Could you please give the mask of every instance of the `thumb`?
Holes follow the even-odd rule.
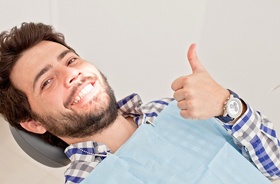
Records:
[[[193,72],[194,74],[196,71],[200,71],[204,70],[204,67],[199,60],[196,52],[196,44],[194,43],[190,45],[187,55],[188,60],[190,65]]]

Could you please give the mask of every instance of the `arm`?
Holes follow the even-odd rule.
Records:
[[[276,136],[276,132],[273,128],[272,123],[264,116],[260,113],[255,111],[243,101],[243,113],[233,121],[223,124],[227,131],[231,134],[242,153],[248,160],[253,162],[256,167],[267,177],[270,179],[280,178],[280,152],[279,141]],[[180,112],[183,117],[188,119],[207,119],[213,117],[218,117],[224,115],[224,104],[227,100],[230,94],[230,92],[217,83],[209,74],[197,57],[194,43],[190,47],[187,55],[192,71],[191,75],[184,76],[177,79],[173,82],[171,87],[174,91],[174,99],[178,101],[178,106],[181,110]]]
[[[235,142],[242,152],[242,154],[252,162],[265,176],[271,180],[278,179],[280,178],[280,147],[279,142],[276,131],[274,130],[272,122],[266,117],[259,112],[253,110],[250,106],[246,104],[246,110],[244,114],[239,117],[234,124],[224,124],[224,126],[227,130],[234,138]]]

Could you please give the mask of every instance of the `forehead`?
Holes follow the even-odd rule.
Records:
[[[23,91],[24,92],[28,92],[29,88],[32,87],[32,84],[35,77],[39,71],[47,65],[52,63],[57,60],[58,55],[62,52],[69,49],[64,46],[60,44],[54,42],[48,41],[41,41],[41,42],[27,50],[23,52],[21,56],[15,64],[13,68],[12,69],[10,77],[12,82],[15,87]]]

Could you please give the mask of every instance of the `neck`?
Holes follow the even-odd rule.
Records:
[[[91,141],[100,142],[108,146],[110,150],[114,153],[118,148],[126,142],[135,131],[137,129],[137,125],[135,123],[132,118],[124,118],[123,116],[119,115],[115,121],[115,122],[110,125],[110,126],[98,133],[88,137],[84,138],[60,138],[69,144],[72,144],[80,142]]]

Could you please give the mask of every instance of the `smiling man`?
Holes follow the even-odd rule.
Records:
[[[133,94],[124,99],[117,104],[113,91],[109,85],[105,76],[93,65],[79,57],[72,48],[65,43],[63,35],[54,32],[52,27],[45,24],[23,23],[20,29],[16,27],[12,29],[10,34],[6,32],[1,33],[1,70],[1,104],[5,104],[0,111],[11,124],[14,127],[38,134],[47,141],[52,144],[67,148],[66,154],[78,148],[79,152],[86,153],[93,152],[100,155],[90,162],[77,162],[72,153],[67,155],[72,160],[72,164],[66,173],[66,182],[79,182],[108,154],[117,150],[131,135],[136,130],[138,122],[141,124],[146,118],[144,114],[147,111],[152,112],[147,119],[152,120],[168,103],[171,99],[169,98],[150,103],[143,108],[139,106],[141,102],[139,95]],[[80,165],[85,165],[82,175],[76,175],[76,171],[81,169]]]
[[[42,41],[31,48],[25,51],[15,64],[11,72],[11,82],[16,88],[24,92],[29,100],[30,107],[36,117],[36,121],[30,121],[20,124],[27,130],[37,133],[44,133],[48,130],[53,134],[61,138],[66,142],[71,143],[75,143],[68,137],[83,137],[90,136],[114,122],[117,116],[117,112],[116,101],[112,90],[108,84],[104,76],[91,64],[81,59],[75,52],[60,44],[49,41]],[[26,76],[26,71],[30,72]]]
[[[174,99],[170,98],[160,99],[143,105],[140,97],[135,93],[117,102],[112,89],[109,85],[105,76],[92,64],[84,60],[70,47],[65,43],[63,35],[54,31],[52,27],[41,23],[23,23],[20,28],[15,27],[9,32],[2,32],[0,38],[0,112],[12,126],[29,132],[36,133],[51,144],[64,147],[66,155],[70,158],[71,164],[65,173],[66,183],[79,183],[84,180],[99,163],[110,154],[116,152],[135,132],[138,127],[143,124],[152,124],[159,114]],[[195,44],[189,48],[188,57],[193,74],[176,79],[172,85],[174,92],[174,97],[180,110],[180,114],[187,119],[206,119],[214,117],[220,121],[234,140],[240,152],[250,161],[269,179],[279,178],[279,142],[272,124],[266,117],[255,111],[233,92],[224,88],[214,81],[198,60],[195,51]],[[226,111],[232,104],[236,104],[234,110]]]

